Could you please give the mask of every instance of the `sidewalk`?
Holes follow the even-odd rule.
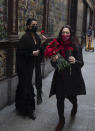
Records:
[[[28,118],[25,118],[25,119],[21,117],[16,115],[15,108],[14,104],[5,108],[4,109],[0,111],[0,131],[54,131],[56,125],[58,121],[58,118],[56,106],[56,99],[54,95],[52,98],[48,98],[53,72],[51,72],[46,79],[43,80],[43,102],[40,106],[36,106],[36,111],[37,119],[34,121]],[[78,112],[74,120],[71,119],[70,114],[72,106],[71,105],[67,99],[65,102],[65,114],[66,122],[65,126],[63,130],[66,131],[95,131],[95,52],[86,52],[83,48],[83,56],[85,65],[84,66],[82,69],[83,75],[85,82],[87,91],[87,95],[83,96],[79,96],[78,99],[79,106],[78,107]],[[95,42],[94,40],[94,44],[95,46]]]

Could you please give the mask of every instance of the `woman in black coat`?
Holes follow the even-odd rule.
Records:
[[[42,85],[41,68],[41,56],[42,52],[41,41],[40,37],[38,36],[36,32],[37,30],[37,21],[34,19],[28,19],[27,22],[27,28],[26,32],[22,37],[20,40],[19,44],[17,48],[16,59],[16,63],[18,79],[18,84],[16,93],[16,97],[15,101],[16,109],[19,114],[23,116],[28,116],[33,119],[35,119],[35,101],[34,96],[35,98],[34,90],[32,82],[33,71],[35,67],[35,74],[36,78],[35,79],[35,83],[37,90],[37,104],[40,104],[42,101],[41,95],[42,91]]]
[[[66,67],[62,72],[58,72],[58,70],[56,66],[56,61],[58,58],[58,56],[52,56],[52,58],[51,65],[55,67],[55,71],[53,76],[51,88],[50,93],[50,97],[55,94],[57,99],[57,106],[59,118],[59,122],[55,130],[56,131],[61,131],[65,123],[64,112],[64,102],[65,98],[69,99],[69,100],[73,105],[73,107],[71,111],[71,116],[75,116],[75,115],[77,112],[77,106],[78,108],[77,99],[77,95],[85,95],[86,93],[85,84],[82,76],[81,69],[84,64],[83,60],[82,51],[81,45],[79,43],[77,39],[73,37],[72,32],[70,26],[67,25],[61,28],[58,38],[56,39],[64,48],[64,54],[65,54],[64,58],[68,61],[69,61],[71,65],[70,67]],[[65,49],[68,47],[74,48],[73,49],[73,51],[69,51]],[[61,51],[60,49],[60,54],[62,54]]]

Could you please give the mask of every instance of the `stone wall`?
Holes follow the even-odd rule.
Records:
[[[80,39],[82,35],[82,31],[83,21],[83,0],[78,0],[78,4],[77,13],[77,21],[76,34],[78,37]]]
[[[0,0],[0,40],[8,38],[7,37],[7,28],[8,14],[8,0]]]
[[[52,36],[56,37],[58,35],[59,31],[63,25],[67,23],[67,3],[68,5],[67,0],[50,0],[50,1],[49,5],[50,3],[49,11],[49,20],[47,21],[49,21],[48,25],[49,23],[49,28],[48,33],[49,31],[50,36]]]
[[[18,27],[19,37],[23,34],[26,28],[26,20],[29,18],[33,18],[37,19],[38,23],[38,30],[41,31],[42,30],[42,26],[43,14],[43,0],[35,0],[37,1],[31,0],[19,0],[18,7],[19,7],[18,10]]]
[[[89,25],[90,21],[90,8],[88,8],[87,11],[87,25],[86,29],[88,30]]]

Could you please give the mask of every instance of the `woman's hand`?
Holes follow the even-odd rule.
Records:
[[[43,43],[46,42],[47,38],[46,36],[42,35],[42,41]]]
[[[37,51],[33,51],[33,55],[36,56],[38,56],[40,51],[41,50],[35,50]]]
[[[55,62],[56,62],[57,58],[58,60],[58,55],[53,55],[51,58],[52,61]]]
[[[71,56],[70,55],[69,60],[70,64],[74,64],[76,61],[75,57]]]

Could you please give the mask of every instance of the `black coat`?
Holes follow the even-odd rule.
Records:
[[[33,63],[34,61],[35,56],[33,56],[33,51],[38,50],[36,49],[40,50],[40,55],[39,53],[38,57],[35,58],[38,58],[39,61],[37,62],[40,63],[41,62],[43,54],[43,47],[41,45],[41,41],[40,37],[36,34],[35,35],[37,43],[37,44],[36,46],[32,37],[31,32],[30,33],[29,31],[25,33],[20,40],[19,44],[17,48],[17,56],[28,57],[30,57],[31,56]]]
[[[65,68],[63,72],[58,72],[58,69],[56,68],[54,73],[51,86],[50,95],[49,95],[50,97],[55,94],[56,94],[57,98],[59,96],[63,96],[67,97],[73,95],[81,95],[86,94],[85,84],[83,79],[81,71],[81,67],[84,65],[82,53],[82,49],[80,45],[78,44],[79,45],[72,44],[73,49],[74,47],[73,55],[76,59],[76,60],[75,64],[72,64],[71,67],[71,75],[70,72],[70,68],[68,67]],[[51,62],[52,66],[56,67],[56,64],[53,62]]]

